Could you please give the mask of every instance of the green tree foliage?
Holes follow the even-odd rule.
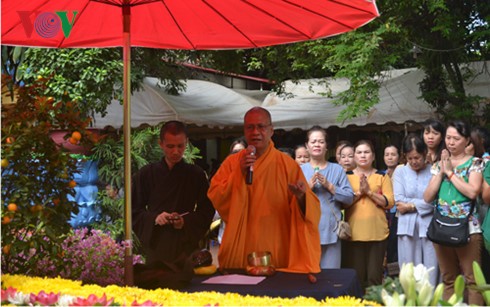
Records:
[[[471,97],[464,91],[463,82],[471,80],[478,73],[489,74],[488,67],[481,71],[468,71],[462,64],[474,61],[489,60],[490,27],[488,22],[490,14],[490,6],[487,1],[464,0],[460,1],[438,0],[434,1],[420,0],[409,1],[381,0],[376,2],[381,16],[357,30],[322,40],[244,51],[240,51],[249,72],[275,81],[278,86],[277,91],[282,93],[281,82],[288,79],[295,80],[305,78],[348,78],[351,82],[351,88],[338,97],[337,104],[346,105],[338,121],[367,113],[379,101],[378,92],[379,85],[383,78],[382,71],[393,69],[416,67],[423,69],[427,75],[420,85],[422,96],[444,119],[457,118],[471,118],[474,123],[484,124],[490,116],[490,108],[488,102],[478,97]]]
[[[105,114],[107,107],[114,98],[122,101],[123,69],[122,52],[120,48],[65,49],[23,48],[2,46],[3,71],[15,76],[16,82],[33,83],[39,76],[49,80],[44,95],[53,97],[57,99],[67,95],[71,100],[77,102],[82,116],[90,117],[95,112]],[[177,51],[142,48],[132,48],[131,75],[131,91],[140,89],[143,78],[149,76],[160,78],[164,87],[171,93],[175,94],[179,91],[185,89],[185,84],[181,81],[185,76],[185,70],[174,64],[177,62],[182,61],[194,55],[190,52],[181,52]]]

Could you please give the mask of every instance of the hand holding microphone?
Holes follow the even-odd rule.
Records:
[[[247,156],[253,156],[252,157],[254,158],[251,165],[248,167],[246,175],[246,184],[252,184],[253,178],[253,164],[255,161],[256,148],[252,145],[248,145],[247,150],[246,148],[247,154]],[[247,163],[249,159],[247,158]]]

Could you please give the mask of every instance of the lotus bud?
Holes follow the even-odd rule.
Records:
[[[417,305],[420,306],[425,306],[429,305],[434,287],[429,283],[431,282],[426,281],[418,292]]]
[[[444,286],[443,282],[442,284],[441,282],[436,288],[433,295],[430,305],[433,306],[438,306],[443,294]]]
[[[415,283],[415,281],[413,275],[414,270],[413,269],[413,263],[404,263],[400,271],[399,278],[400,283],[405,293],[408,294],[410,286],[410,283]]]
[[[405,295],[401,294],[401,296],[398,292],[394,291],[393,296],[390,296],[387,291],[383,288],[381,291],[381,295],[383,303],[386,306],[403,306],[404,304],[405,299]]]
[[[449,298],[448,303],[452,305],[454,305],[460,302],[462,302],[463,298],[463,294],[465,286],[465,284],[464,279],[462,275],[458,275],[455,281],[454,286],[454,294]]]
[[[472,265],[473,267],[473,271],[476,285],[479,286],[483,286],[487,285],[486,281],[480,266],[476,261],[473,261]],[[490,305],[490,290],[482,291],[482,295],[487,306]]]
[[[392,306],[404,306],[405,299],[405,295],[403,294],[399,294],[398,292],[394,292],[393,297],[394,300],[393,301],[394,305]]]
[[[414,276],[416,283],[416,292],[420,292],[422,287],[425,283],[426,282],[430,282],[430,272],[434,270],[434,266],[428,269],[422,264],[418,264],[418,265],[414,267]]]
[[[462,298],[465,288],[465,283],[464,279],[462,275],[458,275],[455,281],[454,288],[454,292],[458,297]]]
[[[400,294],[399,297],[399,305],[397,306],[401,306],[405,305],[406,295],[404,294]]]
[[[383,288],[381,291],[381,297],[384,305],[387,306],[393,306],[393,297],[389,295],[387,291]]]

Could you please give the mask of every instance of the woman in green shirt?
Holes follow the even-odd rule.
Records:
[[[445,141],[446,148],[441,152],[441,160],[433,165],[431,171],[432,177],[427,188],[424,193],[424,199],[427,203],[434,202],[438,211],[443,215],[455,218],[462,218],[470,214],[471,206],[481,191],[483,163],[481,159],[468,155],[465,151],[465,147],[470,143],[470,129],[467,123],[458,120],[449,123],[446,130]],[[482,237],[480,224],[476,212],[472,212],[470,218],[469,226],[470,234],[470,240],[467,245],[460,247],[451,247],[433,243],[436,253],[445,288],[443,297],[446,301],[454,292],[454,283],[457,276],[463,274],[467,285],[475,284],[472,266],[472,262],[477,261],[481,266],[481,259]],[[469,288],[468,299],[469,304],[483,305],[483,299],[480,293]]]

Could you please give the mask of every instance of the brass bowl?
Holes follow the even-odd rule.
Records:
[[[247,255],[248,266],[270,266],[271,264],[271,253],[267,251],[262,251],[260,252],[253,252]]]

